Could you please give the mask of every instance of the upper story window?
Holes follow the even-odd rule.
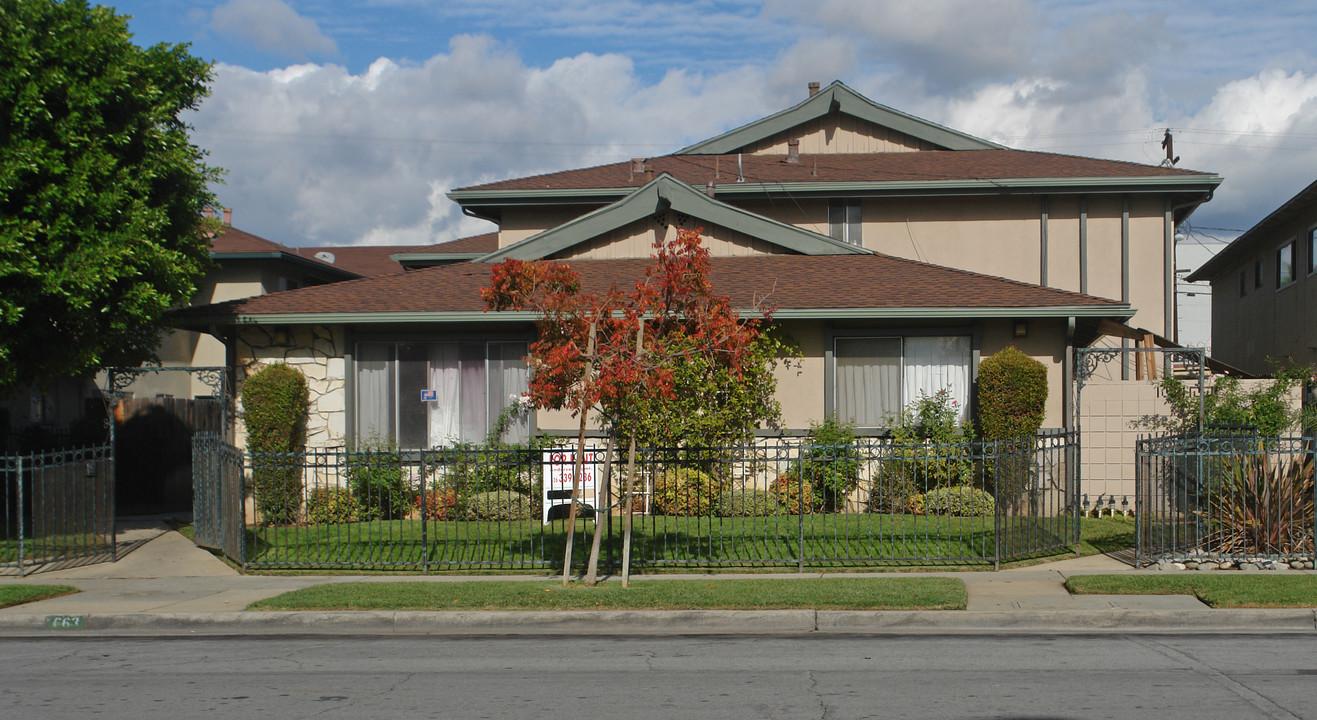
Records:
[[[1276,255],[1276,276],[1277,288],[1282,288],[1294,282],[1295,278],[1295,270],[1294,259],[1296,243],[1292,241],[1278,248]]]
[[[1262,288],[1262,262],[1260,259],[1255,261],[1254,266],[1254,288]]]
[[[829,204],[829,234],[834,239],[856,245],[862,245],[862,226],[861,205],[858,199],[848,200],[831,200]]]

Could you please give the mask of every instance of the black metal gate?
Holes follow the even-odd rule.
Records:
[[[193,436],[192,443],[194,541],[197,545],[218,550],[238,565],[245,565],[245,517],[243,475],[243,453],[227,443],[220,433],[198,433]]]

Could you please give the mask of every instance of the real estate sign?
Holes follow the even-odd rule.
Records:
[[[562,508],[553,512],[552,518],[566,518],[570,504],[577,451],[558,449],[545,452],[543,495],[543,521],[548,522],[552,512],[557,506]],[[595,508],[599,507],[597,475],[601,472],[605,454],[603,450],[585,450],[582,472],[576,497],[581,501]],[[578,507],[578,516],[582,513]]]

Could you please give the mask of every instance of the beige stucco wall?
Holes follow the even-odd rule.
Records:
[[[1234,265],[1212,280],[1212,347],[1214,357],[1254,374],[1271,374],[1273,361],[1302,364],[1317,363],[1317,274],[1308,274],[1309,232],[1317,226],[1317,209],[1311,209],[1269,233]],[[1276,274],[1277,250],[1289,242],[1295,242],[1295,282],[1277,289]],[[1263,266],[1261,287],[1255,287],[1254,264],[1259,260]],[[1240,295],[1240,272],[1245,276],[1245,293]]]
[[[863,198],[863,246],[886,254],[1033,283],[1042,281],[1043,200],[1038,196],[944,198]],[[1050,196],[1047,200],[1047,286],[1118,300],[1122,300],[1122,215],[1125,195],[1095,195],[1086,196],[1087,283],[1081,277],[1081,198],[1077,196]],[[1164,198],[1130,195],[1129,199],[1129,301],[1137,312],[1130,324],[1173,338],[1174,325],[1165,318]],[[719,198],[749,211],[822,234],[828,234],[828,200],[803,198],[791,203],[728,196]],[[582,248],[563,253],[560,257],[649,257],[656,226],[652,220],[635,223]],[[505,245],[570,220],[573,212],[532,209],[507,211],[500,244]],[[773,246],[718,228],[706,228],[714,255],[734,255],[770,251]],[[696,220],[686,219],[688,226],[706,225]]]
[[[701,222],[692,218],[672,214],[661,219],[650,219],[634,222],[583,244],[574,246],[561,253],[553,255],[551,259],[590,259],[651,258],[655,252],[654,243],[661,237],[666,243],[675,240],[680,229],[700,229],[703,243],[713,257],[742,256],[786,252],[783,248],[730,229]]]
[[[800,141],[799,152],[806,154],[907,152],[938,149],[930,143],[849,115],[841,114],[829,114],[802,124],[787,131],[746,146],[742,151],[748,154],[787,154],[788,142],[794,138]]]
[[[598,209],[599,205],[566,205],[562,206],[546,206],[530,208],[508,208],[503,212],[498,233],[498,248],[507,247],[548,229],[554,228],[576,218]]]

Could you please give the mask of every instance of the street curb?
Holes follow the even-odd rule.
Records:
[[[542,636],[574,634],[587,635],[794,634],[810,633],[999,632],[1093,633],[1126,632],[1317,632],[1317,611],[1310,609],[1226,609],[1161,611],[827,611],[804,610],[722,611],[437,611],[378,612],[372,611],[253,611],[218,613],[110,613],[63,616],[45,615],[0,615],[0,635],[77,635],[84,632],[157,635],[186,634],[468,634]]]

